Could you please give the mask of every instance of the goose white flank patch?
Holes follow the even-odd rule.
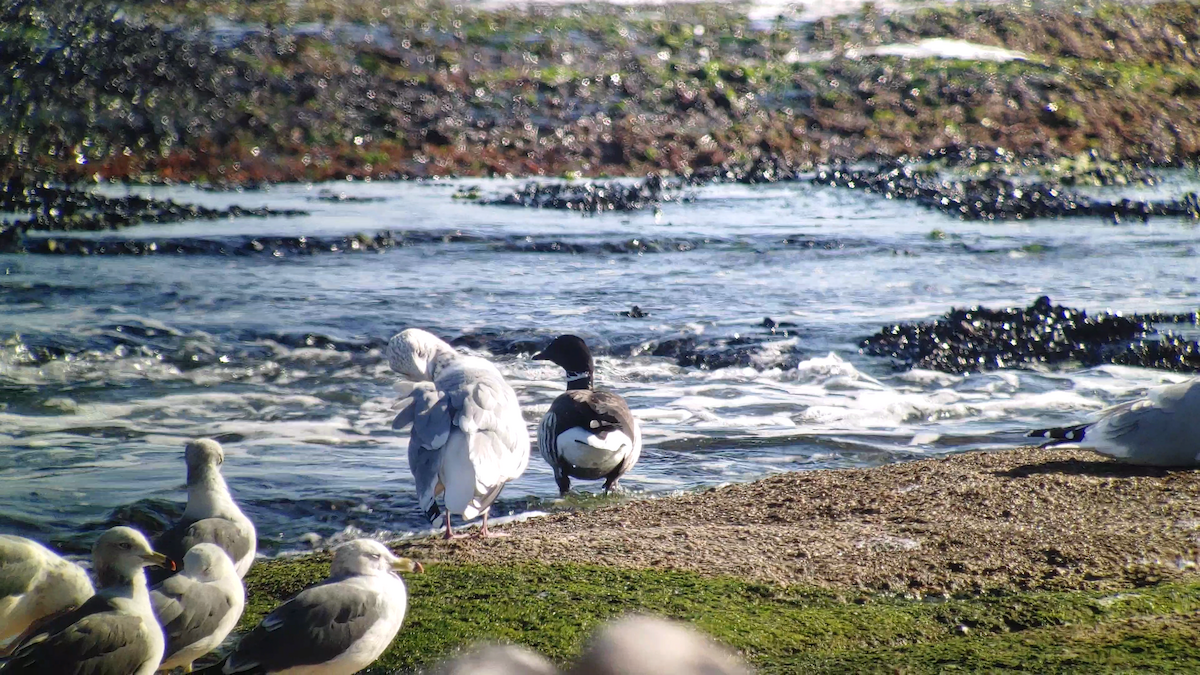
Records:
[[[227,675],[242,674],[351,675],[373,663],[391,643],[403,623],[407,606],[406,587],[397,572],[421,572],[421,565],[409,559],[396,557],[379,541],[358,538],[341,546],[335,552],[328,580],[304,590],[272,611],[252,630],[243,637],[225,661],[198,672]]]
[[[225,551],[234,562],[238,577],[244,577],[255,557],[257,544],[255,527],[235,502],[221,473],[224,455],[221,445],[212,439],[202,438],[188,442],[185,448],[187,471],[188,503],[180,520],[155,540],[156,548],[179,562],[193,546],[199,543],[215,544]],[[161,581],[168,575],[158,573],[150,575],[153,584]]]
[[[565,494],[570,488],[570,478],[589,480],[605,478],[604,490],[614,489],[619,479],[637,463],[641,452],[641,431],[625,400],[618,394],[593,388],[594,361],[584,340],[574,335],[563,335],[556,338],[541,352],[533,356],[533,360],[548,360],[565,369],[567,374],[567,391],[555,399],[538,427],[538,447],[541,455],[551,467],[561,493]]]
[[[149,543],[141,533],[127,527],[115,527],[102,534],[93,548],[93,561],[97,584],[96,593],[79,607],[54,618],[29,635],[15,650],[0,672],[4,675],[150,675],[157,670],[164,652],[164,636],[152,610],[143,567],[147,565],[171,565],[167,557],[152,550]]]
[[[494,365],[485,359],[460,354],[444,341],[421,329],[407,329],[392,337],[386,349],[390,368],[413,382],[402,387],[402,409],[393,422],[394,430],[411,426],[408,454],[421,508],[434,527],[445,525],[447,539],[455,536],[450,516],[456,514],[469,521],[482,513],[480,536],[491,536],[487,526],[488,510],[506,483],[518,478],[527,468],[530,450],[529,435],[514,391]],[[445,514],[439,508],[435,498],[440,492],[444,497]]]
[[[1102,410],[1095,421],[1071,426],[1036,430],[1028,433],[1028,437],[1049,439],[1042,447],[1066,445],[1089,449],[1130,464],[1169,467],[1200,467],[1200,378],[1189,381],[1152,389],[1144,397]]]
[[[0,656],[5,655],[22,640],[26,631],[36,627],[42,621],[62,612],[78,607],[94,594],[92,584],[83,568],[59,556],[37,542],[12,535],[0,535],[0,644],[7,642],[7,647],[0,650]]]
[[[244,588],[232,562],[224,551],[214,544],[201,543],[192,547],[184,557],[182,572],[166,580],[151,590],[151,602],[155,615],[165,634],[166,644],[160,670],[169,671],[182,666],[186,672],[191,672],[192,662],[216,648],[234,628],[244,609],[245,597]]]

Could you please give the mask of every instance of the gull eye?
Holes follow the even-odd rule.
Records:
[[[130,550],[132,547],[130,543],[126,542],[123,542],[119,544],[119,548],[123,549],[124,550]]]

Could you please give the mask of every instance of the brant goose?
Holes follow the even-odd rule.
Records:
[[[395,430],[412,425],[408,454],[421,508],[435,528],[444,523],[447,538],[454,538],[450,515],[457,514],[469,521],[482,513],[483,521],[479,536],[492,536],[487,527],[488,509],[506,483],[519,477],[527,468],[530,450],[529,436],[515,393],[496,367],[485,359],[459,354],[450,345],[424,330],[408,329],[391,338],[386,351],[391,369],[415,382],[401,390],[404,407],[392,423]],[[434,498],[438,492],[444,492],[445,514],[440,511]]]
[[[563,495],[569,490],[571,477],[587,480],[605,478],[604,490],[612,490],[622,475],[632,468],[639,458],[641,450],[641,434],[639,426],[622,396],[611,392],[593,389],[593,358],[584,340],[574,335],[563,335],[556,338],[541,352],[533,356],[533,360],[549,360],[567,371],[567,391],[555,399],[539,425],[538,446],[541,455],[553,469],[556,482]]]
[[[1200,466],[1200,378],[1189,381],[1152,389],[1142,398],[1111,407],[1100,412],[1096,421],[1072,426],[1036,430],[1026,433],[1027,437],[1050,439],[1042,447],[1065,445],[1086,448],[1129,464],[1174,467]]]

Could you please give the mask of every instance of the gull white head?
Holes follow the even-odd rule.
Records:
[[[224,460],[224,455],[222,447],[217,441],[207,438],[200,438],[187,443],[185,447],[185,459],[187,467],[189,485],[195,479],[211,471],[218,471]]]
[[[148,565],[155,565],[173,569],[173,564],[165,555],[155,552],[143,534],[129,527],[119,526],[108,530],[98,539],[93,548],[93,562],[99,586],[104,586],[125,583],[141,575],[142,568]]]
[[[207,583],[219,580],[223,578],[236,577],[237,572],[233,562],[221,548],[213,544],[207,543],[198,543],[188,550],[183,559],[183,574],[200,582]]]
[[[396,372],[412,380],[425,381],[434,378],[434,368],[437,357],[453,350],[449,345],[429,332],[419,329],[407,329],[390,338],[386,350],[389,366]]]
[[[423,568],[420,563],[407,558],[402,558],[394,555],[380,542],[370,539],[356,539],[340,546],[335,551],[330,573],[331,577],[366,575],[388,575],[398,572],[422,572]]]

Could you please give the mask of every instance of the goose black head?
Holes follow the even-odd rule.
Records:
[[[593,382],[593,375],[594,367],[592,355],[584,340],[576,335],[562,335],[557,337],[543,350],[531,358],[535,360],[548,360],[567,370],[567,389],[591,389]]]

